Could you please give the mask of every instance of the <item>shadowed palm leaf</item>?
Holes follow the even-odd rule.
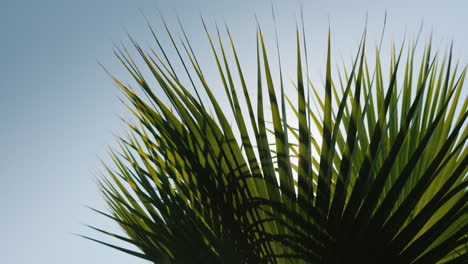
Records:
[[[232,125],[226,108],[213,93],[186,37],[180,46],[174,42],[171,33],[166,30],[186,72],[175,72],[152,28],[160,52],[146,52],[133,42],[147,69],[157,81],[157,87],[145,78],[128,52],[116,52],[117,56],[145,94],[146,98],[114,78],[128,100],[128,107],[135,117],[137,122],[128,122],[130,136],[119,139],[120,151],[112,152],[113,168],[107,167],[100,184],[111,213],[102,213],[120,224],[127,236],[123,237],[100,229],[95,229],[136,246],[142,254],[101,241],[96,241],[159,264],[166,263],[390,263],[408,264],[461,263],[467,255],[467,142],[468,130],[466,125],[468,101],[462,89],[466,71],[453,64],[452,51],[442,59],[427,42],[420,59],[416,54],[418,42],[393,50],[389,64],[382,65],[377,47],[374,64],[368,63],[365,53],[365,33],[350,71],[342,69],[337,78],[333,78],[329,36],[323,99],[302,66],[306,58],[301,51],[305,45],[297,32],[297,79],[294,83],[297,93],[297,101],[293,103],[284,93],[281,69],[279,84],[275,84],[269,57],[260,28],[257,34],[257,87],[248,87],[230,34],[229,45],[223,44],[219,31],[215,40],[206,32],[234,120]],[[294,128],[285,120],[287,102],[295,120],[298,127]],[[186,74],[195,91],[191,92],[180,76]],[[312,109],[308,91],[313,93],[318,110]],[[200,100],[201,91],[207,96],[208,102]],[[164,92],[165,97],[155,94],[156,90]],[[256,91],[256,99],[250,96]]]

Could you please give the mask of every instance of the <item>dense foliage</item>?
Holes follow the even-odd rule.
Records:
[[[333,75],[329,34],[324,86],[309,81],[307,70],[306,44],[297,31],[297,77],[293,85],[297,92],[297,102],[285,95],[281,67],[275,75],[260,27],[257,32],[257,58],[250,62],[257,65],[257,85],[252,88],[244,78],[243,68],[228,30],[228,45],[224,44],[219,30],[215,39],[206,31],[229,106],[221,105],[208,82],[186,36],[178,45],[166,30],[184,71],[176,72],[157,35],[151,28],[160,50],[147,52],[132,42],[145,65],[138,66],[127,51],[115,53],[142,90],[138,92],[114,78],[126,97],[128,107],[136,119],[128,122],[129,136],[119,139],[120,150],[111,153],[113,164],[107,167],[100,183],[111,213],[102,213],[119,223],[127,235],[122,236],[95,228],[100,231],[136,246],[140,253],[104,242],[99,242],[158,264],[174,263],[362,263],[397,264],[461,263],[466,260],[468,244],[467,187],[467,135],[468,98],[463,88],[466,71],[453,62],[452,50],[444,57],[433,51],[430,41],[420,50],[417,40],[392,49],[390,61],[383,63],[378,46],[371,64],[366,57],[366,37],[364,33],[352,66]],[[144,66],[151,76],[144,76],[140,68]],[[201,92],[208,99],[202,101]]]

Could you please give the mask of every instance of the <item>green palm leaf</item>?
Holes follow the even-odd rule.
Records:
[[[185,72],[176,72],[154,29],[150,27],[160,51],[145,52],[136,42],[131,40],[146,69],[159,87],[147,80],[127,50],[115,52],[118,58],[143,92],[138,92],[112,77],[127,99],[125,104],[134,116],[135,121],[126,121],[130,130],[127,137],[118,139],[120,150],[110,151],[113,166],[105,166],[100,185],[111,214],[96,211],[119,223],[126,237],[92,227],[96,230],[139,248],[138,252],[87,237],[92,240],[155,263],[389,263],[460,263],[466,259],[468,249],[467,186],[468,159],[467,140],[468,98],[462,98],[466,71],[453,64],[452,48],[446,58],[433,51],[429,40],[420,59],[416,54],[418,40],[410,45],[405,40],[397,51],[394,47],[389,64],[389,76],[384,75],[384,63],[380,57],[380,47],[376,47],[374,67],[370,65],[366,52],[366,36],[365,32],[349,72],[344,67],[335,79],[332,69],[331,36],[329,31],[324,98],[320,97],[318,86],[308,79],[306,43],[296,31],[297,81],[293,83],[299,99],[295,104],[285,95],[280,58],[279,84],[276,83],[262,31],[257,29],[257,86],[251,88],[245,79],[242,65],[232,37],[226,27],[230,47],[224,46],[222,34],[217,28],[216,43],[203,22],[214,60],[229,106],[222,106],[208,82],[182,26],[184,38],[178,45],[164,21],[166,32]],[[311,93],[319,111],[313,108],[309,99]],[[292,127],[287,121],[296,118],[298,127]],[[286,116],[287,105],[296,116]],[[205,92],[208,100],[202,101],[200,92]],[[187,75],[190,85],[185,84],[183,74]],[[229,123],[231,113],[235,124]]]

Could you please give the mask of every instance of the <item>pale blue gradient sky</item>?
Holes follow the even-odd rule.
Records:
[[[122,41],[128,44],[126,30],[145,47],[154,46],[141,11],[156,27],[160,27],[158,10],[166,17],[170,26],[176,28],[175,11],[179,14],[203,63],[210,61],[207,43],[202,31],[199,15],[203,14],[213,30],[213,22],[226,23],[230,26],[246,69],[252,69],[255,40],[255,12],[266,33],[272,37],[272,24],[269,0],[245,0],[241,1],[213,0],[158,0],[80,0],[3,0],[0,5],[0,141],[0,196],[2,203],[0,207],[0,264],[65,263],[69,264],[98,263],[128,264],[145,262],[77,237],[70,233],[77,233],[102,237],[83,227],[82,222],[113,230],[118,229],[111,221],[88,210],[83,205],[104,209],[104,204],[94,181],[100,166],[98,157],[106,158],[106,147],[115,145],[112,134],[123,135],[125,130],[118,117],[128,115],[118,99],[119,91],[98,65],[98,60],[119,77],[129,80],[112,53],[113,45]],[[434,33],[436,46],[443,47],[450,39],[455,41],[455,53],[464,66],[468,61],[468,0],[431,1],[427,0],[403,0],[383,1],[367,0],[343,1],[308,0],[303,2],[308,37],[311,75],[321,76],[322,67],[327,26],[331,22],[337,58],[348,58],[356,48],[363,28],[366,12],[369,13],[369,39],[374,43],[378,39],[385,10],[389,13],[386,39],[401,40],[405,32],[414,37],[423,18],[425,26],[422,37],[427,37],[430,30]],[[284,38],[291,40],[300,5],[300,1],[272,1],[276,9],[281,46],[286,67],[291,61],[289,55],[296,51]],[[213,63],[206,65],[205,74],[213,74]],[[289,78],[295,72],[286,70],[285,77]]]

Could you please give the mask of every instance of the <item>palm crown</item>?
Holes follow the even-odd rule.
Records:
[[[247,85],[234,43],[227,29],[227,45],[218,30],[216,38],[206,32],[233,118],[233,124],[210,86],[186,36],[179,46],[165,24],[168,34],[185,72],[176,72],[154,30],[150,27],[160,50],[147,52],[134,42],[136,50],[159,87],[153,87],[128,52],[117,51],[116,55],[142,90],[141,94],[114,78],[128,100],[126,104],[135,117],[136,122],[128,122],[129,137],[119,139],[120,150],[111,152],[113,165],[106,168],[100,183],[111,213],[99,212],[118,222],[127,235],[122,236],[99,229],[95,229],[136,246],[142,253],[100,241],[96,241],[155,263],[397,263],[401,264],[460,263],[467,258],[467,149],[465,144],[468,134],[466,125],[468,101],[462,94],[466,68],[460,69],[453,63],[452,50],[445,58],[433,51],[430,41],[423,48],[422,56],[415,56],[418,41],[393,49],[389,64],[382,64],[378,46],[372,67],[366,58],[366,38],[364,33],[355,58],[349,69],[343,68],[336,77],[332,76],[331,42],[329,33],[323,98],[308,77],[307,68],[306,44],[297,31],[297,79],[293,82],[297,93],[297,102],[285,96],[281,65],[279,69],[280,82],[276,85],[261,28],[257,29],[257,85],[253,87]],[[185,84],[179,76],[187,74],[189,83]],[[155,93],[156,89],[165,93],[165,99]],[[200,100],[202,91],[209,100]],[[294,114],[286,116],[287,107]],[[317,110],[310,106],[315,101]],[[383,73],[386,66],[390,73]]]

